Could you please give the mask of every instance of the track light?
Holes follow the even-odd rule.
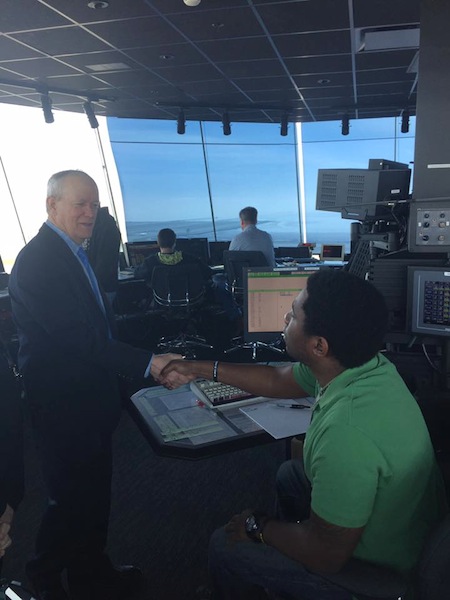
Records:
[[[180,109],[177,120],[177,133],[181,135],[185,134],[185,117],[184,110]]]
[[[345,136],[349,134],[349,117],[348,115],[344,115],[342,119],[341,129],[341,133],[344,137]]]
[[[410,114],[408,109],[404,109],[402,113],[401,124],[401,133],[408,133],[409,131],[409,124]]]
[[[284,137],[288,135],[288,117],[287,113],[286,113],[282,115],[280,125],[280,135]]]
[[[52,110],[52,101],[48,93],[42,93],[40,97],[42,109],[44,114],[44,118],[46,123],[52,123],[54,122],[54,118]]]
[[[231,134],[230,118],[228,112],[224,112],[222,118],[223,130],[223,134],[227,136]]]
[[[91,128],[95,129],[99,127],[99,124],[96,118],[93,107],[92,106],[90,101],[86,101],[83,105],[84,110],[90,124]]]

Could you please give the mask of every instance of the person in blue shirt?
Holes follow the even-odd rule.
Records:
[[[252,207],[244,207],[239,214],[242,232],[235,236],[231,242],[229,248],[230,251],[261,251],[266,257],[268,266],[275,266],[275,258],[273,242],[271,235],[257,227],[257,219],[258,213],[256,208]]]

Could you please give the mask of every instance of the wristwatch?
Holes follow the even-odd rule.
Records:
[[[269,517],[265,515],[258,513],[252,513],[246,518],[245,523],[245,530],[248,537],[253,541],[257,543],[264,543],[264,539],[262,535],[264,526],[269,519]]]

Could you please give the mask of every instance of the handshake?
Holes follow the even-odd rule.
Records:
[[[185,361],[182,355],[173,353],[154,355],[151,364],[150,374],[159,384],[164,386],[169,389],[174,389],[195,379],[199,376],[195,370],[196,361]]]

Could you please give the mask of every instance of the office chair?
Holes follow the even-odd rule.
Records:
[[[181,264],[179,265],[157,267],[153,270],[151,284],[153,291],[153,298],[156,305],[165,309],[163,314],[168,323],[176,323],[179,333],[174,336],[164,336],[159,339],[158,348],[167,351],[178,351],[195,359],[194,348],[201,348],[213,349],[211,345],[207,344],[205,338],[196,334],[198,324],[201,311],[204,304],[206,291],[204,278],[200,268],[197,264]]]
[[[243,267],[249,267],[268,266],[268,261],[262,251],[236,251],[224,250],[223,255],[225,272],[227,276],[228,283],[228,287],[231,291],[235,299],[238,303],[242,303],[243,287]]]
[[[404,576],[388,568],[365,562],[354,558],[350,559],[343,569],[338,574],[329,574],[317,573],[323,578],[350,592],[356,600],[405,600],[412,597],[416,600],[442,600],[450,597],[450,514],[447,514],[443,520],[432,530],[424,546],[419,563],[411,581]],[[288,596],[278,596],[276,600],[289,600]],[[413,588],[417,594],[409,595]]]

